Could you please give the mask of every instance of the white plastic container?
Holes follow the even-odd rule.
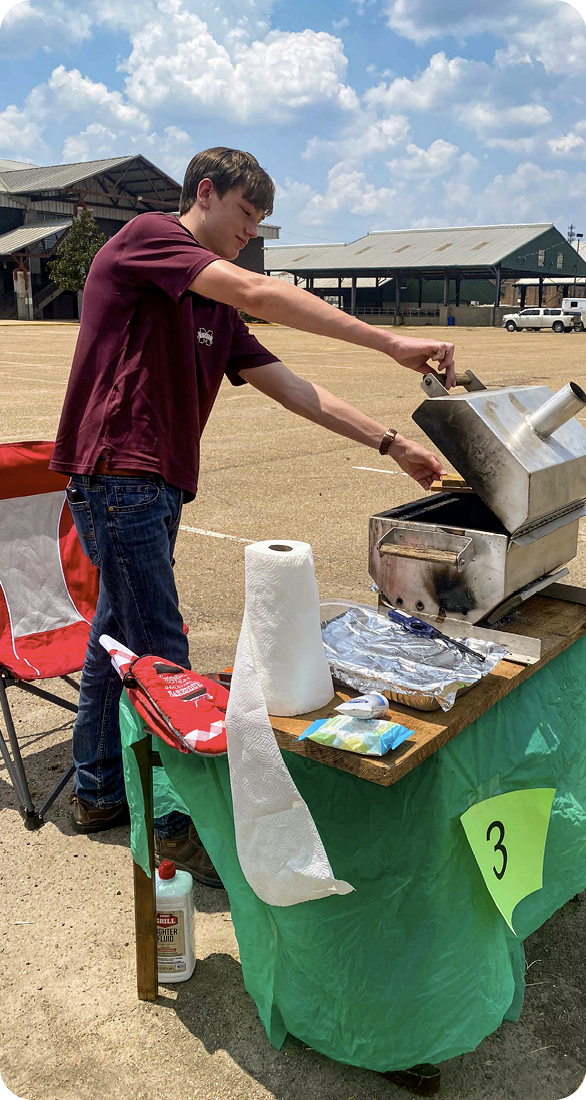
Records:
[[[190,978],[195,968],[195,944],[193,890],[193,878],[189,872],[176,869],[173,860],[163,860],[156,873],[157,947],[158,965],[158,982],[165,983],[184,981]]]

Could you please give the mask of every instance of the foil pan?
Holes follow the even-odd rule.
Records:
[[[320,608],[323,642],[332,675],[348,686],[364,693],[371,691],[383,692],[389,699],[420,710],[451,709],[458,694],[473,686],[494,669],[508,651],[503,645],[478,639],[467,640],[464,633],[457,639],[484,656],[486,661],[481,662],[436,639],[426,639],[410,634],[373,608],[344,601],[321,601]]]

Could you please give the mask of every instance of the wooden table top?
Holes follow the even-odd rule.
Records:
[[[381,757],[369,757],[322,745],[308,739],[298,742],[299,736],[314,720],[333,716],[336,705],[358,693],[338,691],[327,707],[296,717],[270,717],[279,748],[305,756],[383,786],[392,785],[454,737],[512,690],[586,633],[586,606],[547,597],[535,596],[522,605],[519,616],[508,627],[499,625],[501,631],[540,638],[542,645],[540,662],[526,666],[502,660],[492,672],[456,701],[451,710],[426,712],[391,703],[386,718],[415,731],[413,735],[398,748]]]

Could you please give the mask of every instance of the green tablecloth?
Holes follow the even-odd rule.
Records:
[[[505,1019],[519,1019],[524,993],[524,939],[586,884],[586,638],[581,639],[528,679],[464,731],[393,786],[384,788],[286,751],[283,756],[293,778],[312,811],[336,877],[353,883],[356,892],[283,908],[267,906],[258,899],[244,879],[236,855],[227,760],[180,754],[155,737],[165,769],[155,768],[155,814],[187,807],[229,894],[246,989],[253,998],[271,1043],[279,1048],[288,1032],[331,1058],[382,1072],[427,1061],[439,1062],[473,1049]],[[468,806],[498,794],[529,787],[556,787],[545,855],[543,889],[520,902],[513,916],[519,939],[513,937],[487,891],[459,819]],[[142,724],[128,702],[122,699],[121,716],[126,784],[131,813],[133,857],[148,871],[142,792],[131,742],[146,735]]]

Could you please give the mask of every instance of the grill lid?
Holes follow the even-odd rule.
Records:
[[[468,371],[468,393],[451,395],[433,374],[425,377],[422,387],[429,396],[413,413],[413,419],[421,428],[512,535],[520,536],[561,517],[573,519],[586,500],[586,430],[574,417],[586,404],[586,393],[574,383],[569,383],[554,395],[547,386],[521,386],[487,389]]]

